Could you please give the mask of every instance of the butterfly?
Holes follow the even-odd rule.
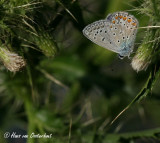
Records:
[[[114,52],[119,54],[119,58],[123,59],[123,58],[127,56],[129,57],[130,55],[133,51],[134,47],[134,43],[136,36],[137,30],[139,23],[137,19],[132,15],[131,15],[126,12],[117,12],[110,14],[103,20],[96,21],[86,26],[83,30],[83,34],[90,40],[98,45],[103,47]]]

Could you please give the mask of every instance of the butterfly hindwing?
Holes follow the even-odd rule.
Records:
[[[128,51],[132,51],[132,50],[136,35],[137,32],[138,22],[134,16],[130,15],[126,12],[115,12],[117,13],[109,14],[106,19],[108,21],[110,21],[110,25],[111,25],[109,30],[111,34],[110,34],[112,38],[110,39],[116,43],[116,44],[120,49],[120,51],[123,50],[124,47],[128,48]],[[132,49],[129,49],[130,48]]]

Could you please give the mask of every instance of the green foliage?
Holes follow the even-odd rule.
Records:
[[[159,107],[160,91],[159,87],[160,81],[160,49],[160,4],[159,0],[128,1],[126,0],[99,1],[93,0],[86,1],[66,0],[10,0],[0,0],[0,59],[2,63],[0,75],[0,110],[1,116],[0,121],[0,142],[54,143],[61,143],[65,142],[74,143],[124,143],[153,142],[160,142],[160,115],[158,111]],[[138,31],[135,47],[136,52],[132,60],[128,59],[120,60],[114,53],[96,45],[87,40],[82,34],[83,27],[91,22],[98,19],[105,18],[107,14],[117,11],[127,10],[138,18],[141,27]],[[26,139],[18,138],[3,138],[6,132],[30,136]],[[43,135],[52,135],[51,138],[30,138],[31,133]],[[133,69],[140,72],[135,72]]]

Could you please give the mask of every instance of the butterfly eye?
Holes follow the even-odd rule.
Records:
[[[123,56],[119,54],[120,55],[118,55],[120,59],[123,59],[125,57]]]

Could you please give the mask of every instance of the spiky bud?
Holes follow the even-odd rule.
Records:
[[[53,38],[51,37],[49,33],[44,30],[40,29],[38,29],[37,32],[38,36],[33,35],[33,38],[35,43],[43,53],[45,55],[48,57],[54,57],[57,52],[57,48],[58,50],[56,43],[55,43]]]
[[[143,44],[142,44],[137,51],[135,55],[132,60],[131,64],[133,69],[137,71],[138,72],[144,70],[146,70],[151,61],[151,56],[152,50],[151,50],[145,46],[148,46]]]
[[[4,48],[0,47],[0,59],[4,65],[8,70],[12,72],[16,72],[20,70],[20,69],[26,65],[26,63],[22,56],[20,56],[16,53],[10,51],[6,48]]]
[[[139,47],[137,51],[136,52],[135,56],[133,58],[131,63],[132,67],[132,68],[138,72],[144,70],[148,69],[147,68],[154,58],[159,44],[158,43],[160,42],[159,38],[160,34],[160,30],[158,29],[152,29],[148,30],[144,39],[142,43]]]

